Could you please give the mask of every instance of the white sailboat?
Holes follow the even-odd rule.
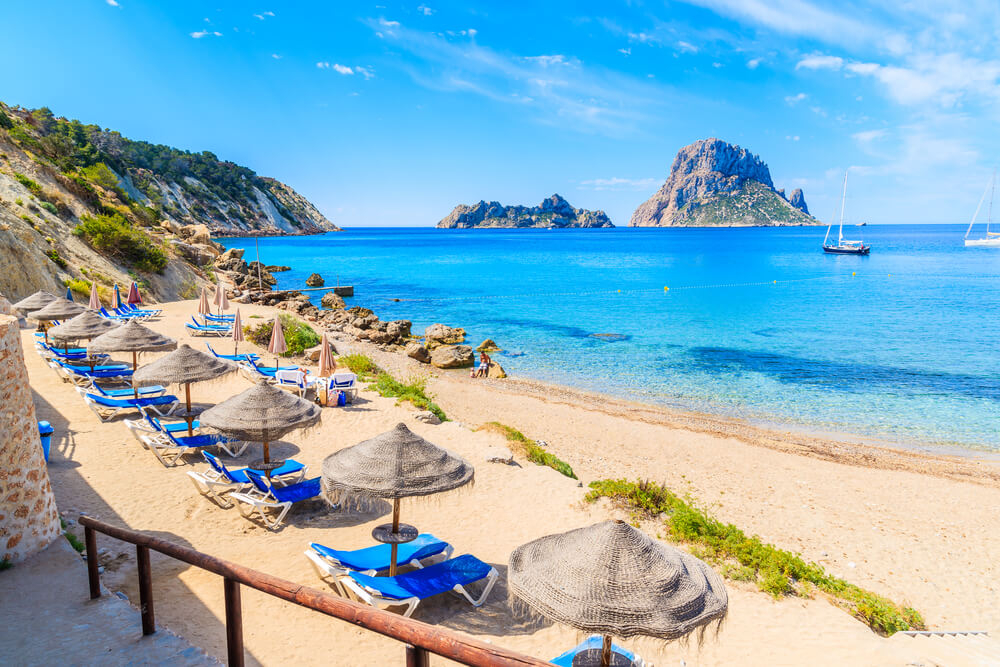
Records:
[[[872,246],[867,246],[861,241],[846,240],[843,235],[843,224],[846,199],[846,193],[849,170],[845,172],[845,176],[843,188],[838,237],[838,242],[835,244],[829,244],[829,238],[832,227],[832,221],[829,226],[823,245],[824,252],[832,254],[845,254],[868,255]]]
[[[990,230],[993,200],[995,188],[996,170],[994,170],[991,180],[983,194],[971,221],[966,233],[964,242],[966,247],[996,247],[1000,248],[1000,233],[992,232]],[[987,192],[991,193],[986,226],[986,236],[981,238],[968,238],[971,232],[986,197]]]

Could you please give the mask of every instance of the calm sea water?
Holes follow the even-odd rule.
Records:
[[[962,226],[851,227],[849,237],[863,236],[874,248],[870,257],[830,256],[820,250],[825,228],[547,230],[356,229],[322,236],[260,239],[260,258],[267,264],[289,264],[293,271],[277,274],[280,288],[301,287],[311,271],[356,288],[353,303],[370,307],[383,319],[411,319],[416,333],[435,321],[466,328],[473,346],[490,336],[505,349],[496,359],[516,374],[640,400],[817,431],[829,431],[909,443],[955,444],[978,449],[1000,450],[1000,250],[964,248]],[[253,259],[254,239],[228,239],[225,245],[248,248],[247,259]]]

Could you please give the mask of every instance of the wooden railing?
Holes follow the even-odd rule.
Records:
[[[311,609],[389,637],[405,644],[405,664],[409,667],[429,667],[430,652],[462,664],[480,667],[521,666],[543,666],[549,663],[464,636],[452,631],[371,607],[345,598],[311,588],[179,545],[129,529],[113,526],[88,516],[82,516],[79,523],[84,526],[91,599],[101,597],[96,541],[98,532],[135,545],[137,550],[140,603],[143,635],[155,633],[152,580],[149,557],[150,549],[223,577],[228,664],[235,667],[244,665],[244,656],[240,591],[241,584],[270,595]]]

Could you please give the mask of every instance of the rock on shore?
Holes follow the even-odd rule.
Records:
[[[457,228],[461,229],[482,228],[594,228],[614,226],[603,211],[594,211],[573,208],[561,195],[555,194],[534,207],[518,206],[505,206],[496,201],[490,202],[482,201],[471,206],[463,205],[456,206],[451,213],[437,224],[437,228]]]

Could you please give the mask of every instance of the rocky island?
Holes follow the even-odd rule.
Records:
[[[632,216],[629,225],[635,227],[697,226],[790,226],[823,224],[810,215],[801,189],[795,189],[787,199],[784,190],[774,188],[768,167],[759,157],[740,147],[710,137],[682,148],[674,159],[668,179],[656,194],[638,207]]]
[[[614,226],[604,211],[593,211],[574,208],[561,195],[555,194],[533,207],[517,206],[504,206],[497,202],[481,201],[474,205],[459,205],[446,217],[437,224],[438,228],[470,229],[475,228],[610,228]]]

